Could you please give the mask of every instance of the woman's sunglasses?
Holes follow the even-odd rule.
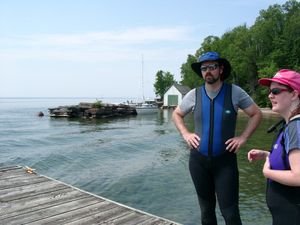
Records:
[[[291,92],[291,90],[282,88],[274,88],[269,90],[269,94],[272,93],[273,95],[277,95],[284,91]]]

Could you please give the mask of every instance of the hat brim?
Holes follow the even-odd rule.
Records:
[[[258,80],[258,83],[263,86],[267,86],[269,87],[273,81],[274,82],[284,85],[291,87],[290,86],[290,84],[281,80],[274,78],[262,78]]]
[[[272,79],[268,78],[262,78],[258,80],[258,83],[263,86],[270,86],[270,85],[272,81]]]
[[[218,61],[219,63],[219,64],[223,65],[223,71],[222,76],[223,74],[223,80],[224,80],[229,77],[229,76],[231,72],[231,66],[229,62],[229,61],[224,58],[220,58],[217,60],[211,60],[214,61]],[[201,66],[203,62],[206,62],[204,61],[202,62],[196,62],[191,64],[191,67],[193,71],[201,77],[202,77]]]

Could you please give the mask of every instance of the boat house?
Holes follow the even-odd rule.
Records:
[[[183,97],[191,90],[189,87],[175,83],[168,89],[164,95],[163,103],[163,107],[166,108],[170,108],[175,107],[181,103]]]

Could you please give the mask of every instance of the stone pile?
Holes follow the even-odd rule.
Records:
[[[50,117],[57,117],[78,118],[99,118],[120,117],[132,115],[137,115],[136,109],[133,107],[128,105],[122,104],[113,104],[101,103],[97,102],[99,103],[79,103],[78,105],[66,106],[60,106],[55,108],[51,108],[47,109],[49,110]]]

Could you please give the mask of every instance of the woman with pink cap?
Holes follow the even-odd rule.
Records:
[[[272,104],[272,110],[283,117],[285,124],[280,130],[276,140],[273,144],[270,152],[257,149],[253,149],[248,152],[248,160],[251,162],[257,160],[265,159],[265,163],[263,169],[263,173],[267,180],[267,187],[266,198],[267,204],[272,215],[273,225],[300,225],[300,96],[300,74],[295,71],[284,69],[277,72],[273,78],[263,78],[259,80],[259,84],[265,86],[269,87],[269,98]]]

